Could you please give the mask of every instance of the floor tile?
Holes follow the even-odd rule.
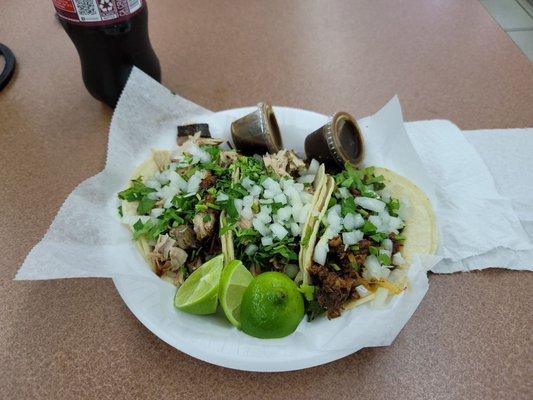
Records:
[[[528,31],[518,31],[508,32],[509,35],[521,49],[525,53],[529,60],[533,62],[533,29]]]
[[[533,29],[533,20],[523,8],[514,0],[480,0],[487,10],[503,29],[507,30],[510,29]]]

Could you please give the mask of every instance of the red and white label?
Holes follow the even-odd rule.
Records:
[[[61,18],[73,23],[88,25],[106,25],[120,22],[129,18],[134,14],[141,10],[144,4],[144,0],[52,0],[57,13]]]

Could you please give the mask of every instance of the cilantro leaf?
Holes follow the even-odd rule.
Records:
[[[365,235],[371,235],[375,233],[377,229],[375,225],[370,222],[371,221],[366,220],[363,225],[361,229]]]
[[[125,200],[129,202],[139,201],[145,196],[157,190],[148,187],[142,182],[142,178],[138,178],[131,181],[132,185],[128,188],[118,193],[119,199]]]
[[[314,300],[314,296],[315,286],[302,283],[299,287],[298,289],[300,293],[302,293],[307,301],[311,301]]]
[[[309,322],[312,321],[320,316],[326,312],[326,309],[321,306],[316,299],[311,301],[307,301],[305,306],[307,318]]]
[[[369,246],[369,250],[370,254],[371,254],[377,257],[379,256],[380,249],[377,247],[373,246]]]
[[[139,202],[137,209],[138,214],[141,215],[148,214],[154,207],[156,203],[156,200],[149,199],[147,196],[143,196]]]
[[[347,215],[349,213],[356,213],[356,206],[354,198],[350,196],[350,197],[341,200],[341,213],[343,217]]]
[[[400,207],[400,203],[398,199],[395,199],[393,197],[387,205],[387,208],[390,214],[394,216],[398,216],[398,212]]]
[[[384,265],[391,265],[391,258],[386,254],[379,254],[377,257],[380,263]]]

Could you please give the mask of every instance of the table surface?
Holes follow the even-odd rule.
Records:
[[[531,273],[496,270],[442,276],[430,275],[430,290],[418,310],[391,346],[364,350],[342,360],[307,370],[274,374],[250,373],[219,368],[189,357],[162,342],[139,323],[121,301],[110,279],[78,279],[14,283],[12,279],[28,251],[40,240],[67,194],[80,182],[103,168],[111,111],[92,99],[83,87],[76,50],[54,19],[51,1],[3,0],[0,16],[0,40],[11,47],[19,60],[13,82],[0,94],[0,176],[5,188],[0,193],[0,250],[0,392],[5,399],[140,398],[257,398],[337,398],[454,399],[525,398],[532,393],[531,289],[533,280]],[[163,68],[163,81],[170,89],[206,107],[217,110],[249,105],[265,99],[275,104],[311,109],[327,114],[343,109],[359,117],[372,114],[394,94],[399,94],[407,120],[448,118],[464,129],[533,126],[533,67],[509,37],[498,27],[477,0],[388,2],[382,1],[238,1],[226,2],[158,0],[150,2],[150,34]]]

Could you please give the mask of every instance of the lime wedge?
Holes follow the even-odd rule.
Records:
[[[220,303],[227,318],[231,324],[239,328],[240,326],[240,306],[244,292],[253,279],[252,275],[244,266],[240,260],[233,260],[226,265],[222,272],[220,282],[220,292],[219,297]]]
[[[178,290],[175,297],[174,302],[175,307],[180,310],[188,313],[202,315],[215,313],[218,302],[218,295],[221,272],[223,268],[224,255],[220,254],[202,265],[189,276]]]

